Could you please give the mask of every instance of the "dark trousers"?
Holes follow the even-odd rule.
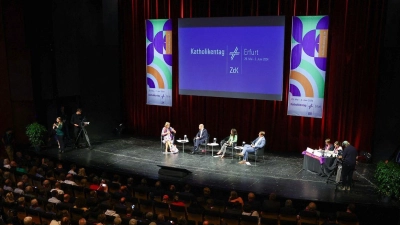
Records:
[[[351,186],[353,173],[355,168],[355,165],[348,165],[344,163],[342,165],[342,174],[341,172],[342,182],[343,186]]]
[[[60,150],[63,151],[65,146],[64,143],[64,139],[63,141],[64,137],[63,135],[57,135],[57,139],[59,143],[60,147]]]
[[[194,151],[197,151],[198,149],[198,147],[200,144],[205,142],[205,140],[198,139],[194,139]]]
[[[79,142],[78,135],[81,129],[82,128],[78,127],[74,126],[74,132],[75,144],[76,146]]]

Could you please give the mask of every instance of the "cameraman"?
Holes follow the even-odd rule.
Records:
[[[358,154],[356,148],[351,145],[348,141],[343,141],[342,145],[344,148],[342,156],[339,156],[339,158],[342,158],[342,172],[341,174],[343,185],[339,190],[350,190],[350,188],[352,180],[353,172],[355,168]]]
[[[82,110],[79,108],[77,108],[76,113],[71,116],[71,121],[70,121],[73,126],[74,126],[74,131],[75,145],[76,147],[79,142],[78,135],[81,129],[81,122],[83,117],[82,116]]]

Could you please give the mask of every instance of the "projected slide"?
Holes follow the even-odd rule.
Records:
[[[272,17],[248,17],[216,18],[201,18],[179,19],[178,24],[179,73],[179,94],[186,95],[208,96],[253,99],[274,100],[282,101],[283,79],[284,37],[284,30],[285,18],[277,15]]]

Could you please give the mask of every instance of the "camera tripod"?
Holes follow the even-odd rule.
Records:
[[[76,138],[74,148],[78,148],[77,144],[79,141],[80,136],[81,138],[82,132],[85,137],[89,149],[92,150],[92,146],[91,146],[89,137],[87,133],[87,129],[86,131],[84,124],[81,124],[81,128]]]

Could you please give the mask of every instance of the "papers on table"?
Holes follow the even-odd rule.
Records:
[[[317,150],[317,149],[315,150],[311,148],[307,147],[306,152],[307,152],[316,156],[321,157],[337,157],[337,154],[334,153],[334,151],[324,150]]]

